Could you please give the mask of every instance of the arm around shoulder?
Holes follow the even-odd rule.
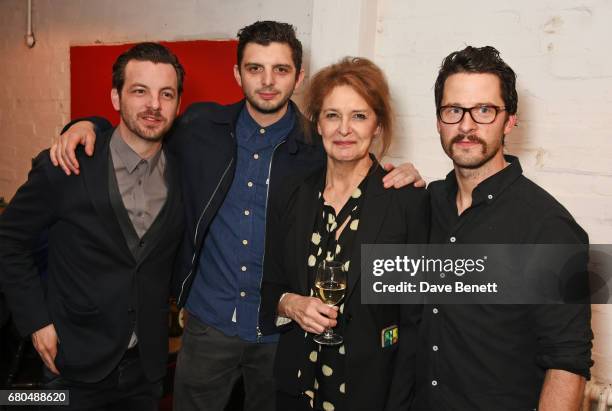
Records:
[[[103,132],[113,127],[110,121],[103,117],[95,116],[90,116],[92,117],[79,118],[71,121],[65,125],[60,134],[63,134],[72,128],[75,124],[85,122],[89,122],[93,128],[93,132]]]
[[[89,117],[75,120],[64,127],[58,140],[51,148],[50,153],[50,157],[53,164],[62,168],[67,175],[80,173],[80,164],[76,157],[76,151],[79,145],[85,146],[85,151],[87,155],[92,156],[97,135],[109,130],[112,128],[111,122],[101,117]]]

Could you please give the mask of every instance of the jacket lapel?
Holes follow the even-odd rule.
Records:
[[[112,134],[115,129],[111,129],[100,136],[97,140],[99,143],[92,157],[83,156],[79,159],[81,163],[81,173],[87,191],[94,207],[102,222],[102,226],[107,230],[111,238],[115,239],[119,249],[130,258],[132,257],[111,204],[109,192],[109,157],[110,155],[109,146]]]
[[[300,290],[304,295],[310,295],[310,288],[308,284],[308,256],[312,234],[319,207],[317,193],[320,187],[318,186],[324,177],[325,168],[316,172],[306,179],[300,189],[297,200],[298,202],[297,215],[299,219],[296,223],[297,227],[296,244],[298,267],[298,275]],[[299,222],[303,217],[304,223]]]
[[[384,173],[381,167],[377,167],[371,176],[367,186],[360,214],[359,223],[359,227],[353,244],[348,275],[348,282],[345,303],[347,302],[358,285],[361,273],[361,244],[372,244],[376,242],[390,203],[388,196],[394,188],[389,189],[385,189],[382,182],[382,178]]]

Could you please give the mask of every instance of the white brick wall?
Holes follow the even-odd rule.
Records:
[[[508,152],[520,156],[526,174],[557,197],[589,232],[592,243],[612,242],[612,137],[609,124],[612,114],[612,59],[608,52],[611,33],[609,22],[612,17],[612,3],[605,1],[582,1],[578,7],[575,1],[531,1],[495,2],[478,0],[468,3],[388,0],[379,2],[376,50],[376,60],[387,72],[399,110],[402,131],[392,155],[402,159],[412,159],[429,179],[441,178],[450,168],[450,163],[440,148],[435,123],[433,84],[442,58],[452,51],[468,45],[494,45],[518,74],[519,110],[519,126],[507,139]]]

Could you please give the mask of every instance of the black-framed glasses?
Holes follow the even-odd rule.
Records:
[[[494,122],[499,112],[505,111],[505,107],[500,107],[492,105],[480,105],[468,108],[449,105],[447,106],[441,106],[438,110],[438,117],[442,123],[449,124],[456,124],[461,122],[466,112],[469,112],[473,121],[479,124],[490,124]]]

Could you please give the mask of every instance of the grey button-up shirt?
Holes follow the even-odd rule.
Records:
[[[143,159],[121,138],[118,127],[113,133],[110,144],[111,154],[119,190],[126,210],[137,234],[141,239],[153,222],[163,206],[167,197],[167,186],[164,176],[166,161],[163,151],[159,150],[155,155],[148,159]]]
[[[142,238],[155,220],[167,198],[167,185],[164,177],[166,162],[163,150],[159,150],[155,155],[148,159],[143,159],[125,142],[116,128],[111,138],[110,147],[112,160],[119,191],[126,211],[138,236]],[[129,343],[128,348],[134,347],[138,340],[134,330]]]

